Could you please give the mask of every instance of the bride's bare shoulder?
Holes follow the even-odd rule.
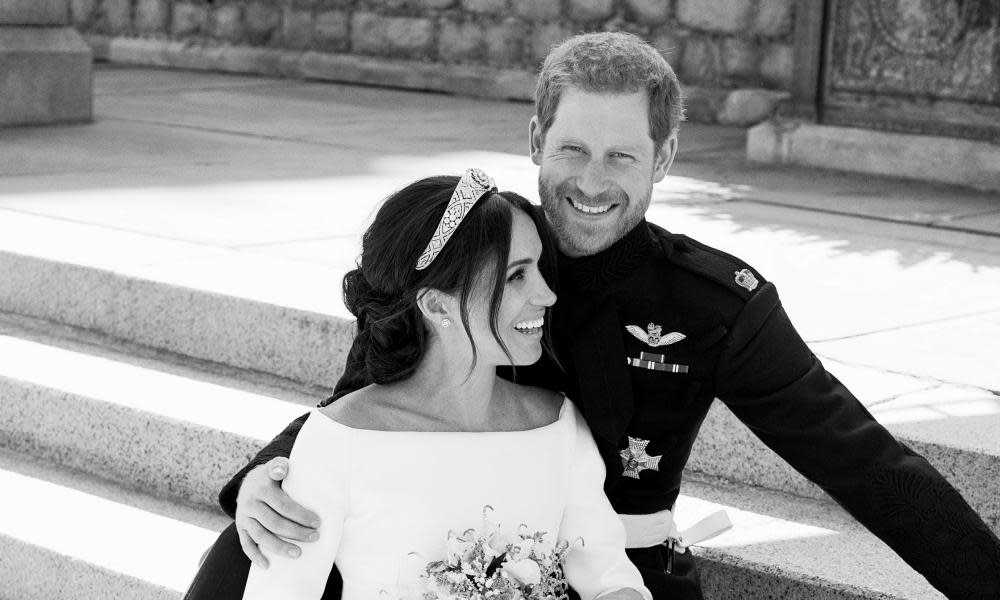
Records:
[[[382,429],[385,423],[386,413],[385,395],[373,386],[369,386],[350,393],[342,397],[328,405],[319,409],[322,414],[336,422],[349,427],[361,429]]]

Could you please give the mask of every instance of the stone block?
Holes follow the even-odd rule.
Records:
[[[718,114],[718,121],[723,124],[747,126],[756,124],[772,116],[780,103],[790,97],[790,93],[761,89],[737,89],[729,93],[722,108]]]
[[[207,25],[208,15],[206,7],[200,4],[186,3],[183,2],[174,4],[172,18],[171,29],[173,36],[183,36],[198,35],[205,31]]]
[[[782,36],[790,33],[792,29],[793,6],[793,0],[760,0],[757,9],[752,21],[751,31],[756,34],[773,37]]]
[[[170,16],[169,3],[165,0],[137,0],[135,5],[134,26],[136,31],[142,33],[161,33],[166,32],[169,24]]]
[[[0,126],[89,121],[92,117],[92,57],[90,49],[77,32],[69,27],[0,26]]]
[[[434,36],[434,22],[427,18],[401,17],[390,17],[363,12],[352,15],[351,38],[352,51],[364,54],[405,56],[412,57],[427,55],[433,50]]]
[[[790,89],[794,73],[794,54],[793,47],[788,44],[777,44],[770,44],[763,50],[760,67],[760,73],[765,83],[783,89]]]
[[[294,49],[304,49],[310,47],[313,41],[314,23],[312,10],[290,7],[284,9],[283,13],[281,33],[282,45],[287,48]]]
[[[718,121],[718,115],[723,108],[728,94],[728,90],[716,87],[685,85],[683,89],[685,96],[685,113],[687,121],[701,123],[714,123]]]
[[[314,40],[319,48],[329,51],[344,51],[348,49],[350,43],[349,30],[350,18],[348,12],[341,10],[330,10],[318,13],[315,20]]]
[[[232,42],[240,42],[244,37],[244,7],[242,4],[230,3],[216,6],[212,11],[210,19],[210,32],[213,37]]]
[[[530,43],[532,66],[540,66],[551,50],[557,45],[564,41],[573,34],[566,26],[556,23],[537,26],[533,31]]]
[[[667,0],[625,0],[625,5],[626,13],[630,20],[641,24],[654,26],[662,24],[666,22],[669,16],[670,10],[670,2]]]
[[[451,62],[461,62],[476,61],[482,58],[484,51],[483,37],[484,33],[483,28],[474,22],[445,20],[441,25],[438,46],[439,57],[443,60]]]
[[[740,38],[727,38],[722,41],[721,51],[723,70],[726,75],[740,79],[751,79],[757,75],[758,52],[756,43]]]
[[[273,2],[266,0],[255,0],[246,5],[244,17],[244,27],[247,40],[252,44],[266,44],[271,41],[279,30],[281,25],[281,8]]]
[[[437,10],[450,8],[455,4],[456,0],[411,0],[415,7],[425,9]]]
[[[609,18],[614,14],[615,6],[614,0],[569,0],[568,13],[568,17],[575,21],[591,21],[604,20]]]
[[[549,21],[559,19],[562,15],[561,0],[513,0],[513,10],[515,15],[534,21]]]
[[[108,33],[115,34],[126,34],[130,32],[132,28],[132,10],[130,0],[103,0],[101,5],[102,9],[102,30]]]
[[[523,60],[523,51],[525,44],[525,33],[523,23],[514,17],[506,19],[501,23],[487,26],[485,36],[487,60],[492,65],[503,67],[508,67],[521,64]]]
[[[62,26],[70,23],[70,15],[67,0],[3,0],[0,4],[0,25]]]
[[[654,32],[649,41],[665,58],[668,62],[675,70],[679,70],[684,54],[684,37],[679,35],[676,28],[667,27]]]
[[[499,15],[507,13],[509,9],[507,0],[461,0],[461,7],[465,10],[473,13]]]
[[[69,5],[70,9],[72,24],[79,29],[89,29],[93,22],[96,16],[96,4],[97,0],[71,0]]]
[[[719,41],[705,35],[694,35],[687,38],[685,42],[683,56],[680,66],[680,76],[684,82],[698,84],[713,83],[719,81],[722,69],[720,45]]]
[[[685,26],[705,31],[732,33],[741,32],[748,26],[753,4],[750,0],[678,0],[677,9],[677,18],[680,23]]]
[[[848,171],[975,187],[1000,192],[1000,146],[989,142],[953,138],[892,133],[866,129],[820,125],[807,122],[772,119],[763,122],[748,130],[747,141],[747,158],[752,161],[779,164],[794,164]]]

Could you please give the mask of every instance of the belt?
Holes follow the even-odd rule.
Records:
[[[717,511],[700,520],[682,532],[678,530],[671,510],[664,510],[656,513],[640,515],[619,515],[626,532],[626,548],[642,548],[660,545],[670,542],[682,549],[712,539],[732,528],[732,523],[724,509]]]

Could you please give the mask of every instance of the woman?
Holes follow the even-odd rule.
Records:
[[[343,577],[343,599],[405,596],[402,582],[412,579],[413,556],[430,562],[444,559],[448,532],[480,527],[487,504],[506,535],[512,538],[521,524],[567,541],[583,539],[566,557],[565,578],[581,598],[650,598],[638,572],[625,555],[623,526],[603,493],[604,467],[585,422],[567,399],[550,391],[514,384],[496,376],[497,365],[530,365],[541,357],[546,310],[556,300],[542,272],[554,257],[541,219],[526,200],[512,193],[498,193],[484,172],[469,169],[462,178],[438,177],[417,181],[386,200],[364,237],[360,267],[344,276],[345,303],[358,320],[366,374],[373,383],[311,413],[296,440],[284,489],[322,517],[320,540],[304,545],[300,559],[269,555],[269,569],[251,567],[243,598],[322,598],[334,563]],[[189,599],[231,596],[242,583],[237,579],[212,592],[206,574],[243,551],[230,539],[223,549],[217,544],[191,589]]]

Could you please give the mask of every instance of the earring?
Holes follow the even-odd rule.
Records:
[[[449,318],[443,318],[441,322],[441,326],[446,328],[451,326],[452,322]]]

